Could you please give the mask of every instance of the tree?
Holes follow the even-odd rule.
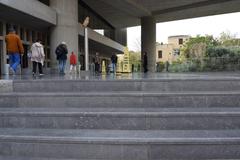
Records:
[[[140,61],[141,61],[141,53],[139,52],[130,51],[129,54],[130,52],[130,63],[133,63],[131,64],[136,63]]]
[[[207,36],[201,36],[199,35],[195,37],[189,39],[184,46],[181,51],[183,57],[188,58],[195,58],[204,57],[206,52],[207,48],[211,47],[216,46],[219,44],[217,40],[212,37],[214,36],[205,35]]]
[[[222,46],[228,47],[235,46],[239,46],[240,44],[240,39],[238,39],[236,38],[236,34],[229,33],[231,32],[229,31],[225,32],[222,32],[220,35],[219,42],[220,42]]]
[[[135,49],[136,47],[138,53],[139,52],[141,51],[141,40],[142,39],[138,38],[134,41]]]
[[[141,65],[141,52],[137,52],[131,51],[129,52],[130,56],[130,64],[134,65],[134,67],[142,66]]]

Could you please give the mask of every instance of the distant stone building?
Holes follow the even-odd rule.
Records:
[[[176,36],[172,36],[168,37],[168,44],[158,44],[156,47],[156,62],[164,62],[169,61],[167,62],[171,63],[176,60],[179,56],[180,55],[180,51],[184,44],[185,42],[191,37],[187,35],[178,35]]]

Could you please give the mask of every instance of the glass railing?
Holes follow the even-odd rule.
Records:
[[[240,69],[240,57],[213,57],[209,58],[199,58],[185,59],[184,61],[180,61],[169,63],[165,62],[164,64],[163,62],[157,63],[156,67],[156,71],[159,72],[208,72],[227,71],[239,71]]]

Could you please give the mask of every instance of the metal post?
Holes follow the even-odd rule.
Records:
[[[89,52],[88,37],[88,30],[86,27],[84,30],[85,35],[84,40],[85,38],[84,42],[85,40],[85,71],[89,71]]]

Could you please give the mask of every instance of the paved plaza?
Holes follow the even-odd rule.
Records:
[[[0,79],[3,80],[140,80],[145,79],[143,80],[172,79],[215,79],[213,78],[222,79],[240,79],[240,72],[204,72],[184,73],[133,73],[128,73],[108,74],[101,74],[97,75],[93,74],[85,74],[84,72],[80,74],[68,74],[64,75],[54,74],[49,74],[42,76],[38,76],[34,77],[31,75],[0,75]]]

